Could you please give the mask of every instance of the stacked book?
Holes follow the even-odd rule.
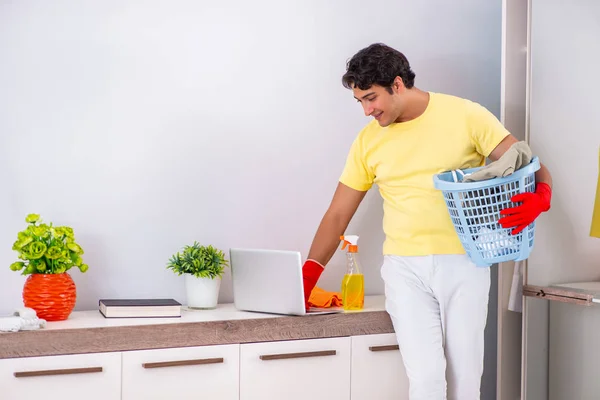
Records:
[[[181,316],[181,304],[173,299],[99,299],[99,312],[106,318],[169,318]]]

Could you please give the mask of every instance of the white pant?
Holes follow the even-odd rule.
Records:
[[[477,267],[464,255],[433,255],[420,257],[385,256],[381,274],[385,284],[386,308],[391,317],[410,385],[409,400],[479,400],[484,351],[484,331],[486,323],[490,282],[490,268]]]

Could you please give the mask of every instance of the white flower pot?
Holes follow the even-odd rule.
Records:
[[[196,309],[211,309],[216,308],[218,300],[219,289],[220,289],[221,278],[218,277],[214,279],[210,278],[198,278],[190,274],[185,274],[185,283],[187,302],[188,307]]]

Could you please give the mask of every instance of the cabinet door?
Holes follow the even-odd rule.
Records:
[[[121,353],[99,353],[94,354],[55,356],[9,359],[0,360],[0,398],[14,400],[30,400],[34,399],[55,400],[121,400]]]
[[[174,399],[181,400],[204,399],[239,400],[239,344],[229,345],[192,347],[123,352],[123,400],[131,400]]]
[[[352,336],[351,390],[352,400],[409,400],[408,391],[409,387],[408,380],[400,352],[398,348],[395,334],[382,334],[378,335]]]
[[[350,400],[350,353],[351,339],[347,337],[339,338],[289,341],[262,343],[241,344],[240,400]]]
[[[519,140],[526,140],[528,117],[527,95],[529,79],[527,69],[529,55],[528,48],[528,9],[530,1],[518,0],[502,0],[502,49],[501,72],[501,98],[500,119],[503,125]],[[481,398],[494,398],[498,400],[512,400],[521,398],[522,350],[522,314],[509,310],[509,303],[516,263],[511,261],[498,264],[497,269],[498,278],[497,317],[497,336],[496,365],[485,365],[482,380]],[[490,317],[494,317],[495,311],[490,309]],[[494,297],[490,297],[490,306],[493,306]],[[496,370],[495,377],[491,372],[492,368]],[[487,329],[485,340],[488,341]],[[496,386],[495,397],[493,391]],[[496,385],[492,384],[495,379]]]

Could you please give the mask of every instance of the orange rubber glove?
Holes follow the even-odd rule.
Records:
[[[308,301],[312,291],[316,285],[319,278],[324,269],[324,268],[321,264],[314,260],[308,259],[304,264],[302,270],[304,291],[304,295],[305,307],[307,311],[309,309],[309,305]]]
[[[541,213],[550,210],[552,191],[548,184],[542,183],[537,183],[535,192],[529,192],[518,194],[512,197],[511,201],[517,203],[521,202],[523,204],[507,209],[501,210],[500,214],[505,216],[499,219],[498,223],[504,228],[515,228],[510,232],[513,234],[518,234],[535,220]]]

